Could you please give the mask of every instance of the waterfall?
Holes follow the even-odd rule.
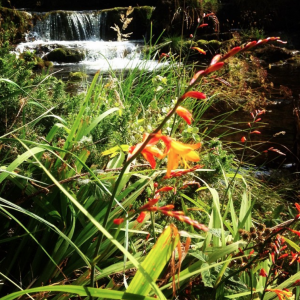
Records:
[[[106,39],[103,35],[105,32],[105,25],[106,13],[103,13],[95,11],[84,11],[80,12],[66,11],[56,11],[58,12],[42,13],[33,13],[37,16],[38,20],[32,30],[27,37],[27,41],[39,40],[50,41],[76,41],[97,40]]]
[[[158,64],[156,60],[150,61],[143,60],[143,50],[144,40],[137,40],[117,42],[105,41],[105,31],[108,36],[110,30],[114,33],[106,24],[108,20],[108,13],[101,11],[52,11],[54,12],[42,13],[30,12],[38,18],[31,31],[27,36],[25,43],[21,43],[14,49],[17,55],[25,51],[35,52],[36,55],[44,59],[51,60],[54,64],[54,68],[64,66],[65,69],[74,71],[79,69],[85,72],[92,73],[100,69],[102,71],[114,69],[115,70],[130,69],[136,67],[149,70],[162,67],[166,64],[162,63]],[[68,60],[74,53],[79,54],[77,62]],[[64,57],[53,56],[55,51],[64,51]]]

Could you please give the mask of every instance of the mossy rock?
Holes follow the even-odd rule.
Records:
[[[36,55],[36,54],[29,51],[24,51],[26,52],[21,53],[19,57],[19,58],[24,60],[24,61],[33,63],[34,65],[34,69],[38,69],[51,68],[53,65],[54,64],[50,61],[46,61],[40,57]]]
[[[69,80],[72,81],[82,81],[82,80],[87,78],[87,75],[85,73],[81,72],[70,72],[69,75]]]
[[[24,34],[31,28],[32,24],[32,16],[30,13],[23,11],[19,11],[15,9],[6,8],[0,6],[0,13],[1,27],[0,38],[2,41],[6,39],[13,43],[20,42],[24,38]]]
[[[204,49],[204,50],[208,49],[216,51],[217,50],[222,47],[222,42],[215,40],[209,40],[211,41],[205,40],[198,40],[197,42],[197,46]]]
[[[48,54],[47,55],[47,60],[59,62],[72,63],[77,63],[83,60],[84,60],[85,56],[84,52],[82,50],[78,49],[58,48],[57,48],[53,50]]]

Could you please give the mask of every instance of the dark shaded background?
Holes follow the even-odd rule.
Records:
[[[296,34],[300,34],[300,0],[220,0],[216,13],[220,21],[220,27],[221,31],[226,31],[237,28],[242,30],[252,28],[250,27],[262,28],[267,32],[277,31],[292,32]],[[175,3],[179,3],[183,6],[184,1],[166,0],[90,0],[83,1],[79,0],[2,0],[2,5],[8,7],[24,8],[43,11],[64,9],[65,10],[77,10],[102,9],[115,7],[138,6],[148,5],[158,7],[153,17],[157,19],[170,19],[175,12],[176,7]],[[185,0],[186,5],[190,5],[194,0]]]

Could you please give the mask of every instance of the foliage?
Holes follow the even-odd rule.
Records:
[[[32,24],[32,17],[29,13],[3,7],[0,6],[0,20],[1,24],[0,35],[0,46],[2,47],[4,43],[9,41],[14,42],[21,39]]]
[[[199,299],[200,287],[221,299],[252,295],[266,299],[271,298],[275,290],[298,290],[299,270],[292,277],[284,278],[286,265],[280,263],[280,255],[297,260],[300,249],[293,240],[299,233],[296,229],[299,220],[300,206],[289,207],[292,218],[289,222],[268,228],[258,220],[254,209],[258,195],[254,194],[256,182],[243,167],[254,136],[258,136],[264,110],[254,109],[249,119],[242,123],[241,140],[235,141],[242,153],[235,156],[233,146],[222,143],[219,138],[212,137],[214,131],[226,125],[226,113],[218,116],[214,125],[203,116],[226,95],[230,99],[229,86],[243,79],[245,67],[235,61],[233,55],[244,55],[249,48],[278,39],[272,38],[230,49],[222,55],[217,55],[205,69],[196,71],[190,66],[178,64],[175,55],[161,56],[160,63],[167,59],[171,62],[168,68],[146,72],[146,65],[118,77],[112,72],[107,82],[98,72],[84,94],[72,97],[64,92],[64,85],[51,77],[32,75],[33,63],[6,53],[2,60],[1,93],[3,109],[9,109],[11,118],[1,134],[1,148],[14,145],[19,155],[8,156],[2,152],[0,170],[0,201],[2,237],[0,241],[1,273],[5,284],[0,286],[5,299],[13,299],[31,293],[38,293],[34,297],[52,297],[59,300],[83,296],[117,299],[127,298],[170,299],[175,296]],[[33,99],[34,103],[40,110],[33,110],[19,102],[23,98]],[[268,148],[279,155],[285,155],[279,149]],[[267,279],[262,278],[261,268],[268,274]],[[19,109],[22,113],[22,120],[17,119]],[[36,129],[36,122],[43,125],[42,129]],[[235,73],[221,78],[223,73]],[[36,139],[43,132],[45,137]]]

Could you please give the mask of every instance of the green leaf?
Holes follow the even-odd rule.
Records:
[[[141,297],[140,295],[124,292],[112,290],[93,288],[80,286],[76,286],[72,285],[73,286],[61,285],[63,286],[56,285],[58,286],[45,286],[21,291],[13,293],[9,295],[2,297],[1,300],[12,300],[29,293],[50,292],[60,292],[67,293],[71,295],[85,296],[92,297],[100,297],[110,299],[126,299],[131,300],[129,299],[136,300],[154,300],[157,298],[147,297]]]
[[[297,252],[300,252],[300,247],[295,243],[286,237],[284,237],[284,238],[288,245],[289,244],[292,248],[295,248],[293,249]]]
[[[126,152],[129,150],[129,145],[119,145],[117,146],[116,146],[102,152],[101,154],[104,156],[108,155],[115,154],[121,151]]]
[[[36,154],[44,151],[44,149],[37,147],[33,148],[28,151],[17,157],[6,169],[7,172],[5,173],[1,173],[0,176],[0,183],[10,175],[8,172],[13,172],[16,168],[30,157]]]
[[[98,123],[106,117],[114,112],[118,111],[120,109],[115,107],[116,108],[112,108],[105,112],[95,119],[92,122],[89,126],[89,127],[84,130],[83,135],[85,136],[89,135],[92,130],[98,125]]]
[[[175,248],[179,241],[179,234],[177,228],[172,224],[166,228],[160,236],[152,249],[145,259],[141,264],[146,271],[151,277],[154,282],[156,281],[164,268],[168,263],[171,256]],[[138,271],[131,282],[127,290],[127,291],[132,293],[146,296],[150,292],[151,288],[150,284],[146,281],[143,274],[139,271]]]

